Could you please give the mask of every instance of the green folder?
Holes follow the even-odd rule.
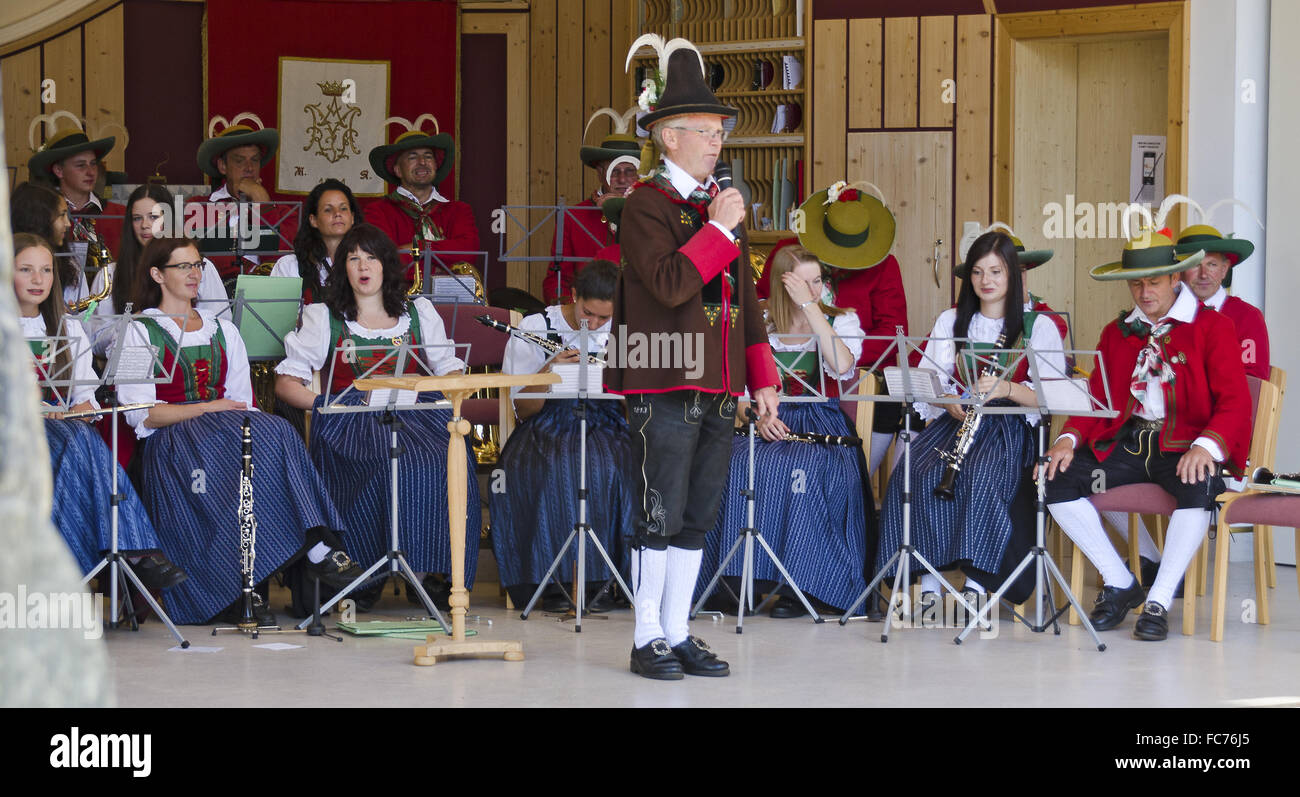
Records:
[[[241,290],[247,304],[237,307],[232,317],[246,346],[250,361],[280,359],[285,356],[283,337],[296,327],[302,298],[302,278],[239,275],[236,282],[235,297],[239,297]]]
[[[412,639],[424,641],[428,634],[439,634],[444,633],[442,626],[435,620],[406,621],[393,621],[373,620],[356,622],[338,622],[338,628],[348,633],[360,636],[378,636],[388,638]],[[466,636],[477,635],[477,630],[467,629]]]

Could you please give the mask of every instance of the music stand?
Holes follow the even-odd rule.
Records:
[[[578,515],[569,534],[521,614],[521,619],[526,621],[559,566],[573,541],[577,538],[577,571],[575,593],[572,599],[574,605],[575,633],[580,633],[586,599],[586,543],[588,536],[617,582],[628,596],[633,595],[587,519],[587,430],[586,401],[591,400],[622,400],[623,396],[599,391],[591,394],[588,390],[588,357],[581,355],[578,359],[578,386],[576,391],[553,391],[545,395],[552,399],[577,399],[576,411],[579,417],[580,451],[578,502]],[[579,352],[588,352],[590,332],[586,319],[581,319],[577,336]],[[512,391],[512,399],[519,393],[515,387]],[[515,335],[517,331],[512,329],[510,334]]]
[[[1027,343],[1016,360],[1008,366],[1005,373],[1014,373],[1020,361],[1026,357],[1038,407],[987,407],[982,410],[991,414],[1038,414],[1037,439],[1036,542],[978,613],[969,616],[968,624],[953,641],[959,645],[992,609],[1026,568],[1033,562],[1035,569],[1035,622],[1031,623],[1012,609],[1012,613],[1036,633],[1043,633],[1049,625],[1060,635],[1059,617],[1073,606],[1101,653],[1106,649],[1089,618],[1045,546],[1046,500],[1046,437],[1049,413],[1064,413],[1072,416],[1114,418],[1118,413],[1113,410],[1101,352],[1097,350],[1067,350],[1062,355],[1088,354],[1095,357],[1095,369],[1101,369],[1105,400],[1090,395],[1086,381],[1071,379],[1068,373],[1040,373],[1040,364],[1051,366],[1046,360],[1035,356],[1032,346]],[[1064,606],[1057,608],[1049,576],[1056,581],[1068,601]],[[1045,623],[1043,607],[1049,601],[1055,610]],[[1015,350],[990,350],[990,354],[1015,353]]]
[[[399,539],[399,464],[402,448],[398,442],[398,431],[404,426],[398,416],[399,411],[447,409],[452,405],[447,400],[430,402],[406,401],[399,389],[388,389],[387,393],[378,392],[380,388],[363,387],[358,385],[388,363],[395,362],[394,371],[403,373],[409,357],[429,374],[425,360],[417,355],[418,350],[432,348],[423,344],[401,343],[390,345],[373,345],[357,346],[346,340],[344,344],[333,349],[330,370],[323,381],[325,388],[323,405],[314,411],[324,414],[365,412],[380,413],[379,423],[390,427],[389,453],[391,482],[390,501],[390,546],[388,551],[318,609],[325,612],[367,580],[384,565],[388,565],[389,576],[396,575],[406,579],[432,617],[447,631],[448,623],[431,599],[401,551]],[[329,387],[333,382],[333,372],[340,355],[354,357],[364,351],[384,352],[383,356],[331,401]],[[372,392],[365,405],[341,404],[341,399],[355,391],[364,392],[368,390]],[[469,344],[446,344],[437,348],[458,348],[468,352]],[[297,629],[304,629],[313,619],[309,616],[298,624]]]
[[[147,404],[119,405],[102,408],[92,414],[112,414],[110,521],[110,550],[83,578],[81,583],[85,585],[105,567],[109,568],[110,614],[108,626],[111,631],[120,625],[118,601],[119,584],[133,583],[138,592],[183,648],[188,648],[190,644],[180,633],[169,616],[140,580],[128,561],[118,550],[119,505],[126,495],[119,490],[118,473],[119,432],[118,413],[145,408]],[[129,302],[122,313],[100,317],[103,323],[112,325],[119,345],[114,346],[107,361],[102,379],[93,381],[95,385],[151,384],[170,383],[179,360],[173,362],[172,370],[168,371],[163,364],[159,353],[148,347],[131,347],[126,344],[125,331],[132,320],[140,316],[132,314]],[[91,382],[84,380],[56,380],[50,383],[66,410],[68,399],[61,396],[57,386],[70,387]],[[124,589],[124,599],[133,630],[138,630],[134,607]],[[76,351],[69,359],[69,368],[76,361]],[[161,377],[152,376],[157,371],[162,371]],[[53,408],[50,412],[59,412],[60,408]],[[71,340],[66,335],[58,339]]]

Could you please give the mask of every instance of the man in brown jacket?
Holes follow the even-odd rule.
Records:
[[[726,135],[722,122],[737,110],[721,105],[704,82],[701,57],[689,46],[670,54],[663,93],[641,121],[664,156],[657,170],[633,190],[622,210],[620,232],[623,271],[615,299],[607,388],[627,396],[636,476],[632,570],[636,623],[630,670],[652,679],[677,680],[687,675],[726,676],[730,667],[687,630],[690,606],[699,571],[706,532],[715,524],[730,465],[736,398],[748,387],[759,415],[776,417],[778,379],[754,289],[743,222],[746,208],[735,188],[719,191],[712,174]]]

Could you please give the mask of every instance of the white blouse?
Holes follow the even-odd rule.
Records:
[[[229,302],[222,279],[214,264],[209,259],[205,258],[198,293],[198,309],[217,317],[228,317],[228,306],[220,304]],[[97,356],[105,357],[115,342],[114,328],[112,323],[102,317],[118,314],[111,293],[104,300],[100,301],[89,321],[91,338],[94,352]],[[103,268],[96,275],[92,287],[92,293],[97,293],[103,288],[105,276]],[[110,276],[115,275],[115,263],[110,263],[106,267]]]
[[[864,345],[863,333],[857,311],[850,310],[832,319],[832,330],[841,340],[852,356],[852,363],[843,372],[836,372],[831,352],[822,351],[822,362],[824,373],[838,380],[843,380],[849,377],[854,371]],[[819,339],[816,334],[810,334],[801,344],[793,341],[800,335],[781,335],[772,332],[769,336],[769,343],[774,352],[812,351],[817,347]]]
[[[922,361],[920,368],[932,369],[941,368],[944,391],[955,394],[963,393],[952,377],[956,369],[956,343],[952,340],[957,312],[954,307],[942,312],[936,321],[925,348],[926,360]],[[1030,332],[1029,343],[1035,350],[1039,372],[1046,376],[1067,376],[1062,343],[1057,327],[1046,315],[1038,315]],[[1003,319],[990,319],[977,312],[971,318],[966,337],[979,343],[995,343],[1003,327]],[[947,405],[918,405],[918,412],[927,422],[945,414]],[[1024,416],[1026,423],[1032,424],[1038,421],[1037,413]],[[1026,379],[1020,383],[1032,387],[1032,380]],[[1008,341],[1006,348],[1012,347],[1015,341]]]
[[[578,347],[579,330],[574,329],[565,318],[560,305],[553,305],[545,308],[543,312],[524,317],[519,324],[519,329],[543,336],[555,332],[565,347]],[[551,354],[535,344],[513,335],[506,347],[502,364],[502,374],[533,374],[540,370]],[[613,319],[598,328],[590,331],[588,339],[588,348],[590,353],[599,353],[606,349]],[[549,319],[551,328],[546,327]]]
[[[285,335],[285,358],[276,368],[276,373],[290,375],[306,383],[311,382],[313,371],[320,370],[323,378],[328,378],[328,365],[334,354],[334,346],[330,336],[330,316],[328,307],[321,302],[304,306],[300,328]],[[465,370],[464,362],[456,356],[453,341],[447,337],[442,319],[428,299],[421,297],[413,301],[420,323],[421,341],[429,365],[438,376]],[[356,321],[344,321],[352,334],[369,339],[387,339],[404,335],[410,328],[409,314],[402,312],[394,326],[386,329],[367,328]]]
[[[72,374],[50,374],[57,380],[73,379],[76,384],[58,389],[59,394],[66,397],[70,406],[89,401],[94,408],[101,407],[93,396],[101,380],[93,366],[90,341],[80,323],[71,316],[65,316],[62,334],[70,339],[56,344],[61,347],[66,345],[71,347],[69,353],[72,364]],[[29,340],[48,337],[43,316],[20,318],[24,337]]]
[[[255,410],[248,357],[245,345],[235,325],[228,320],[215,318],[201,309],[197,311],[203,322],[202,329],[182,333],[175,320],[155,307],[142,311],[152,317],[167,334],[183,348],[208,344],[216,334],[219,324],[225,338],[226,373],[224,398],[245,403],[250,411]],[[122,384],[117,387],[119,400],[124,404],[158,401],[155,383]],[[138,439],[144,439],[157,431],[144,425],[150,410],[142,409],[124,412],[125,419],[134,429]],[[152,348],[146,328],[139,322],[132,322],[127,330],[125,345],[128,349],[143,347]],[[158,353],[160,362],[163,354]]]
[[[297,255],[292,253],[280,257],[276,262],[269,276],[296,278],[301,277]],[[332,260],[327,257],[324,265],[318,266],[318,286],[323,286],[328,276]]]

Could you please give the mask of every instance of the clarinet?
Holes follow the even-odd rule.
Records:
[[[852,447],[862,445],[862,439],[855,436],[841,436],[807,432],[789,432],[780,442],[797,442],[809,444],[835,445]],[[734,432],[736,436],[748,436],[747,427],[737,427]],[[767,440],[760,435],[759,439],[763,442],[772,442]]]
[[[955,482],[965,458],[973,444],[974,438],[982,418],[982,412],[973,406],[966,414],[956,436],[952,449],[948,451],[936,449],[940,459],[947,463],[939,485],[933,489],[933,495],[944,500],[955,500]],[[1006,340],[1006,334],[1003,330],[994,345],[995,350],[1003,348]],[[996,375],[995,368],[991,365],[981,371],[979,376]],[[983,402],[987,394],[981,394],[976,397]]]
[[[241,583],[243,603],[241,615],[236,625],[242,630],[255,630],[259,625],[253,609],[255,548],[257,523],[253,510],[253,494],[252,481],[253,469],[251,447],[251,421],[245,416],[242,427],[242,443],[238,514],[240,531]]]
[[[488,315],[475,316],[480,323],[504,333],[512,334],[534,344],[552,354],[558,354],[567,348],[544,336],[516,328],[500,322]],[[595,355],[588,353],[587,358],[587,364],[603,367],[606,365],[605,361]]]

